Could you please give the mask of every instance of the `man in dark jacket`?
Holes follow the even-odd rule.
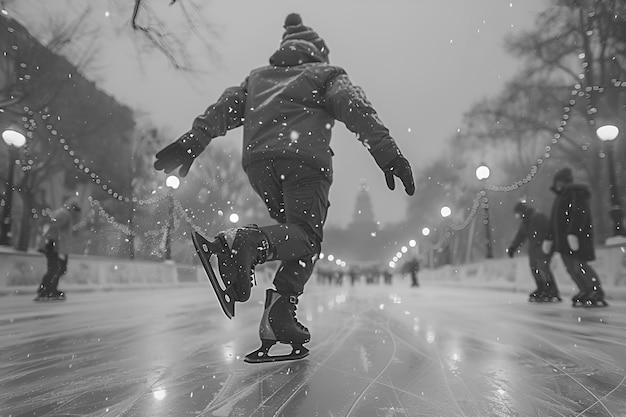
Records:
[[[70,198],[64,202],[64,204],[50,214],[49,221],[44,225],[43,234],[39,251],[45,255],[47,263],[47,269],[38,288],[35,301],[54,300],[65,300],[65,293],[57,288],[60,279],[67,271],[68,258],[71,248],[72,233],[76,231],[76,226],[80,219],[81,208],[78,200],[74,198]]]
[[[360,87],[352,84],[344,69],[328,64],[329,48],[313,29],[304,25],[300,16],[294,13],[287,16],[284,26],[285,31],[279,48],[269,59],[270,65],[252,70],[241,86],[228,88],[217,101],[193,121],[192,128],[179,139],[158,153],[155,168],[169,173],[180,167],[179,174],[185,176],[194,160],[214,138],[225,134],[229,130],[243,125],[242,165],[254,190],[265,201],[269,214],[280,224],[261,227],[251,225],[218,234],[226,250],[218,256],[221,276],[231,276],[236,301],[246,301],[250,295],[250,278],[255,266],[268,260],[281,260],[281,265],[274,278],[275,291],[269,289],[262,327],[267,324],[265,317],[273,314],[268,308],[282,309],[278,316],[293,316],[290,332],[299,334],[298,340],[309,340],[309,332],[295,318],[295,304],[311,274],[321,248],[323,229],[329,205],[328,197],[333,175],[332,169],[331,130],[336,119],[343,122],[365,146],[384,173],[388,187],[394,189],[394,176],[399,177],[409,195],[414,193],[412,169]]]
[[[418,275],[420,268],[420,264],[418,259],[414,256],[405,263],[404,267],[404,271],[410,274],[411,278],[411,287],[419,287]]]
[[[595,254],[591,213],[589,201],[591,194],[587,186],[574,183],[571,169],[563,168],[555,174],[553,185],[550,189],[556,194],[551,213],[551,228],[550,233],[543,245],[544,254],[552,250],[560,253],[567,271],[579,289],[579,293],[572,298],[573,306],[607,306],[598,274],[587,262],[595,260]]]
[[[548,237],[550,229],[550,221],[546,215],[538,211],[529,205],[524,201],[520,201],[514,207],[515,216],[521,219],[518,230],[513,240],[507,250],[508,255],[512,258],[519,248],[526,242],[529,261],[531,271],[536,283],[537,289],[529,295],[529,301],[534,302],[561,301],[559,294],[558,288],[550,267],[552,252],[544,254],[542,250],[543,241]]]

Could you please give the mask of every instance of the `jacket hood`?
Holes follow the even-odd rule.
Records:
[[[312,43],[305,40],[296,39],[283,42],[278,50],[273,53],[269,60],[270,64],[274,66],[285,67],[295,66],[304,64],[317,62],[322,63],[328,63],[328,56],[324,54]]]
[[[566,167],[556,172],[553,179],[553,183],[550,190],[557,194],[559,193],[556,187],[557,182],[562,182],[566,184],[569,184],[573,182],[573,175],[571,169]]]

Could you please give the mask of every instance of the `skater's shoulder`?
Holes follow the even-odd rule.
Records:
[[[572,194],[577,197],[584,198],[590,198],[591,194],[590,188],[587,184],[581,183],[568,183],[563,189],[563,194]]]

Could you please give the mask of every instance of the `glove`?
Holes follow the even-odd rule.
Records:
[[[400,178],[408,195],[413,195],[415,191],[414,181],[411,167],[407,159],[402,155],[398,155],[383,168],[383,170],[388,188],[391,190],[395,190],[395,181],[394,176]]]
[[[575,252],[579,250],[579,241],[577,236],[572,234],[568,234],[570,235],[567,235],[567,241],[569,246],[571,250]]]
[[[179,177],[185,177],[188,173],[191,165],[197,156],[203,151],[206,146],[200,140],[202,133],[197,130],[193,129],[184,134],[177,140],[158,152],[154,164],[155,170],[163,170],[167,175],[179,167]]]
[[[506,251],[509,257],[512,258],[514,257],[515,252],[515,248],[511,247],[510,247],[506,249]]]
[[[552,248],[553,242],[550,240],[544,240],[542,244],[542,250],[546,255],[550,254]]]

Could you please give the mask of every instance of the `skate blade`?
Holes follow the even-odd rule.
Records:
[[[214,290],[222,310],[229,319],[233,318],[235,314],[235,299],[232,287],[223,281],[215,272],[210,262],[210,257],[218,252],[217,244],[213,241],[209,241],[197,232],[192,232],[192,239],[194,246],[209,280]]]
[[[553,297],[543,297],[536,300],[536,302],[541,303],[549,303],[562,302],[562,300],[561,298],[556,296],[551,296]]]
[[[584,307],[587,308],[602,308],[607,307],[610,305],[605,301],[597,301],[599,302],[592,303],[588,303],[584,304]]]
[[[245,362],[250,363],[264,363],[286,361],[290,361],[302,359],[309,355],[309,350],[301,345],[292,345],[292,353],[285,355],[274,355],[276,356],[269,355],[269,349],[277,342],[263,340],[262,345],[259,349],[247,355],[244,359]]]
[[[65,297],[61,298],[51,297],[38,297],[33,300],[33,301],[38,302],[54,302],[65,301],[66,299]]]

